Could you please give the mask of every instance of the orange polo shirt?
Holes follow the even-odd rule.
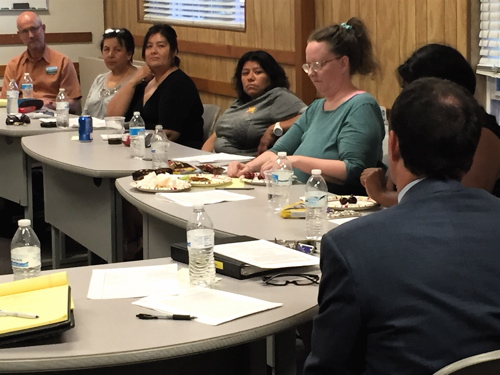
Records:
[[[34,95],[35,99],[39,99],[48,98],[54,102],[60,88],[65,88],[67,96],[72,99],[77,99],[81,98],[80,86],[77,74],[73,63],[68,57],[46,46],[42,57],[36,60],[29,55],[27,50],[20,55],[9,61],[6,67],[2,89],[1,97],[5,98],[8,85],[11,79],[15,79],[19,87],[21,86],[21,80],[25,72],[29,72],[34,84]]]

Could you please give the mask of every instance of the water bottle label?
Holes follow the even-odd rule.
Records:
[[[130,127],[129,132],[130,130],[130,136],[136,136],[142,133],[143,135],[145,132],[145,128],[143,127]]]
[[[33,84],[31,83],[22,83],[21,85],[21,89],[24,90],[34,89],[33,88]]]
[[[38,267],[41,265],[40,252],[40,248],[33,246],[25,246],[21,247],[18,247],[11,250],[11,261],[13,267],[24,268],[29,268]]]
[[[310,195],[305,197],[307,198],[305,200],[306,206],[313,207],[321,207],[326,206],[327,202],[327,195]]]
[[[69,102],[56,102],[56,110],[69,110]]]
[[[278,185],[291,185],[292,183],[292,173],[289,171],[284,170],[282,171],[276,171],[272,173],[272,183]]]
[[[214,232],[209,229],[195,229],[187,232],[187,244],[188,248],[197,249],[209,248],[214,246]]]

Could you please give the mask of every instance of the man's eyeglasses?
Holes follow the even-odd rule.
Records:
[[[285,286],[289,284],[293,284],[298,286],[315,284],[319,284],[319,275],[313,274],[301,274],[283,273],[281,274],[267,275],[262,277],[263,283],[267,285],[280,286]]]
[[[119,87],[114,87],[116,88],[110,89],[104,88],[100,90],[99,94],[99,98],[102,99],[106,98],[107,97],[115,94],[119,89]]]
[[[110,28],[104,31],[104,35],[115,34],[119,34],[124,32],[124,29],[118,29]]]
[[[331,60],[326,60],[321,62],[317,61],[316,62],[306,63],[302,65],[302,68],[307,75],[311,70],[317,73],[321,68],[329,62],[330,62],[338,59],[329,59]]]
[[[31,27],[21,30],[19,30],[19,33],[24,35],[28,35],[29,33],[34,34],[36,34],[42,26],[43,25],[38,25],[40,26],[35,26]]]

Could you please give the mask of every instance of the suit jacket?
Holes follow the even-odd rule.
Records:
[[[314,321],[311,353],[306,362],[304,375],[319,374],[431,374],[446,365],[462,358],[500,348],[500,200],[479,189],[466,188],[456,181],[441,181],[426,179],[413,186],[396,206],[345,224],[331,231],[323,237],[321,249],[321,263],[322,277],[319,290],[319,312]]]

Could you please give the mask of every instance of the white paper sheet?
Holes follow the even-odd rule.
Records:
[[[303,253],[274,243],[269,241],[261,240],[252,241],[224,244],[215,246],[214,251],[219,254],[242,261],[242,262],[262,268],[267,269],[307,266],[319,265],[319,258],[314,256]]]
[[[93,270],[87,297],[89,299],[110,299],[125,298],[142,297],[160,293],[173,295],[178,294],[181,290],[177,280],[177,264],[137,267],[106,269],[97,269]]]
[[[152,296],[141,299],[132,303],[134,304],[166,313],[183,314],[197,316],[197,322],[213,325],[217,325],[245,316],[268,310],[282,306],[282,303],[274,303],[241,295],[208,288],[194,288],[185,292],[178,296],[170,297],[166,297]]]
[[[105,120],[97,118],[92,117],[92,124],[94,129],[102,129],[106,128],[106,125]],[[78,128],[79,126],[78,117],[70,117],[69,120],[69,127],[74,128]]]
[[[255,157],[223,153],[214,153],[212,154],[207,154],[195,156],[179,158],[175,158],[176,161],[191,162],[207,163],[237,161],[246,161],[251,160]]]
[[[328,220],[331,222],[335,224],[340,225],[345,223],[354,219],[356,219],[359,217],[348,217],[344,218],[340,218]]]
[[[212,204],[227,201],[237,201],[251,199],[255,198],[252,196],[221,190],[207,190],[209,191],[174,193],[156,193],[156,198],[183,205],[181,206],[191,207],[195,204]]]

